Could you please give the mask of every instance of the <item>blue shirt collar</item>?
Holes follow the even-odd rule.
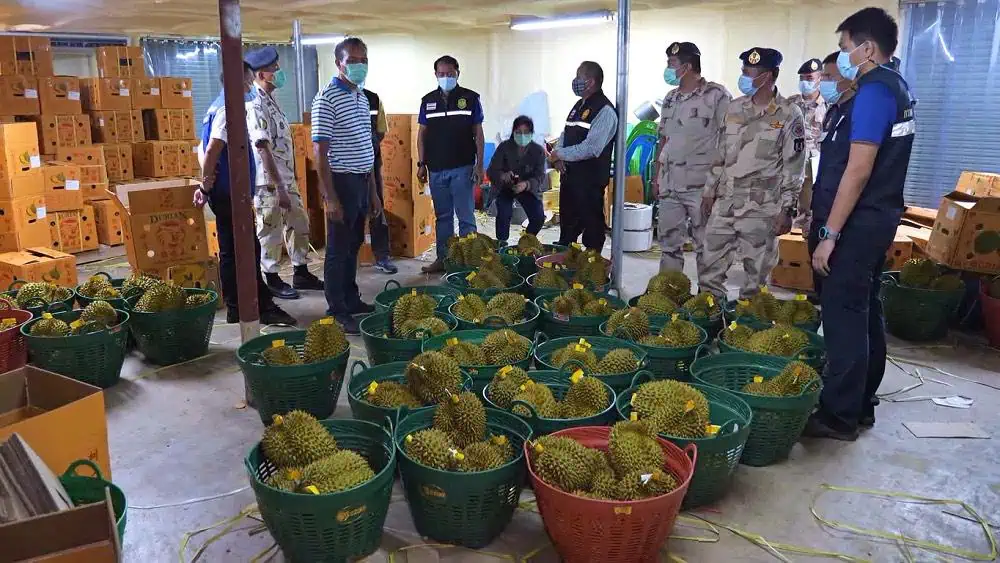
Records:
[[[360,92],[360,88],[355,87],[353,88],[347,83],[342,80],[338,77],[334,77],[331,82],[333,86],[349,93],[353,93]]]

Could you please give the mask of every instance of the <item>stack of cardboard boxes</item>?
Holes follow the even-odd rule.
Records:
[[[429,187],[416,178],[418,124],[416,115],[409,114],[387,115],[388,131],[381,145],[382,156],[383,194],[385,202],[385,217],[389,227],[390,251],[393,256],[417,257],[435,244],[435,215]],[[370,240],[366,234],[366,241],[362,251],[362,262],[371,255]]]
[[[0,150],[2,154],[0,161],[0,252],[15,252],[31,247],[48,246],[49,242],[46,214],[45,190],[40,169],[40,160],[37,136],[33,125],[29,123],[10,123],[0,125]]]

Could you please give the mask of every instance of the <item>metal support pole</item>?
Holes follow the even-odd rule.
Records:
[[[300,20],[293,20],[292,34],[293,46],[295,54],[295,74],[298,108],[299,120],[304,123],[303,115],[307,110],[306,104],[305,83],[304,54],[302,42],[302,32]]]
[[[618,16],[616,105],[619,117],[615,145],[613,211],[612,226],[612,260],[614,284],[620,295],[623,295],[624,284],[623,277],[624,272],[622,242],[624,230],[623,221],[625,186],[628,163],[625,159],[627,149],[626,144],[627,139],[626,134],[628,99],[628,77],[630,17],[630,0],[618,0],[617,17]]]

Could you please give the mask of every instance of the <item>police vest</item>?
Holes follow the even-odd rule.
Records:
[[[376,160],[380,160],[380,145],[377,130],[377,124],[380,105],[380,100],[378,95],[370,90],[364,89],[363,92],[367,99],[370,107],[371,125],[372,137]]]
[[[430,171],[440,171],[474,165],[477,157],[477,150],[475,137],[476,123],[472,112],[479,104],[479,93],[457,86],[446,96],[438,89],[425,95],[421,101],[422,112],[426,119],[424,139],[424,162]]]
[[[568,147],[580,144],[585,140],[590,131],[592,123],[602,109],[609,106],[614,109],[613,105],[603,92],[599,91],[586,99],[582,99],[576,103],[567,116],[563,136],[562,147]],[[597,157],[575,162],[566,162],[566,171],[563,178],[573,180],[606,184],[611,175],[612,152],[614,143],[613,137]]]
[[[217,189],[226,194],[230,194],[230,173],[228,156],[228,141],[220,154],[216,169],[213,190]],[[200,137],[203,149],[207,152],[208,145],[210,141],[212,125],[219,110],[225,107],[224,92],[222,91],[208,109],[204,118]],[[248,143],[249,182],[251,194],[255,191],[255,177],[256,169],[254,164],[252,144]]]
[[[842,177],[847,165],[851,143],[850,138],[854,97],[848,100],[829,107],[823,123],[823,129],[819,139],[820,157],[817,177],[814,182],[814,191],[811,207],[815,221],[820,227],[829,216]]]

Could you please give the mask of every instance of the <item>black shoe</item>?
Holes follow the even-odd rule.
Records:
[[[852,442],[857,440],[859,436],[859,432],[857,428],[851,431],[839,431],[829,426],[814,415],[810,417],[802,434],[803,437],[816,438],[825,438]]]
[[[309,271],[306,266],[296,266],[294,270],[292,287],[297,290],[317,290],[321,291],[325,288],[323,281]]]
[[[344,314],[333,315],[335,319],[342,327],[346,335],[360,335],[360,330],[358,321],[353,318],[352,316]]]
[[[279,275],[274,273],[266,273],[265,276],[267,285],[274,297],[281,299],[298,299],[300,296],[298,292],[281,279]]]
[[[421,268],[421,272],[427,274],[444,273],[446,270],[443,260],[437,259],[432,263],[428,265]]]
[[[352,315],[365,315],[374,313],[376,309],[374,306],[363,302],[359,300],[356,304],[349,306],[349,313]]]
[[[260,323],[263,325],[280,325],[297,326],[297,320],[286,312],[273,304],[260,311]]]
[[[238,308],[227,308],[227,313],[226,320],[227,324],[234,324],[239,323],[239,313]]]

